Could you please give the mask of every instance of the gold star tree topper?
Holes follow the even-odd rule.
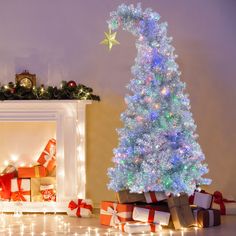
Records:
[[[110,28],[109,27],[109,32],[104,32],[105,36],[105,39],[100,42],[100,44],[103,44],[108,46],[110,52],[111,48],[112,50],[113,45],[121,44],[116,40],[116,34],[117,32],[112,33]]]

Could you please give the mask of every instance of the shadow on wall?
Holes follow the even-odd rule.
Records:
[[[113,155],[112,150],[117,146],[118,142],[118,137],[116,131],[116,127],[122,127],[122,124],[119,120],[120,114],[125,108],[124,100],[123,97],[113,96],[109,95],[102,98],[102,102],[94,102],[92,105],[88,106],[87,113],[87,125],[87,145],[87,155],[89,158],[86,163],[87,171],[87,197],[93,199],[95,203],[95,208],[99,203],[100,201],[106,199],[114,200],[115,193],[108,190],[106,185],[108,182],[107,172],[107,168],[113,166],[112,159]]]

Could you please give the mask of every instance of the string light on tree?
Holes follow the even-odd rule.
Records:
[[[195,131],[196,127],[192,118],[188,96],[184,92],[185,85],[180,79],[180,72],[175,61],[174,47],[170,43],[173,38],[167,37],[167,24],[159,21],[160,17],[158,13],[154,12],[149,8],[143,11],[139,3],[136,7],[132,5],[128,6],[122,3],[117,10],[111,13],[111,18],[108,22],[109,33],[105,33],[106,37],[102,43],[108,45],[109,49],[112,48],[116,33],[111,33],[111,30],[116,31],[119,27],[132,33],[137,39],[136,43],[137,53],[135,64],[132,68],[133,78],[127,86],[130,92],[125,98],[127,106],[127,110],[121,114],[121,119],[124,124],[124,128],[118,129],[119,141],[118,147],[114,149],[114,156],[113,160],[115,165],[113,168],[109,168],[108,173],[110,180],[108,187],[116,192],[122,190],[127,189],[133,192],[162,191],[169,193],[177,194],[181,192],[192,194],[197,184],[210,184],[211,180],[201,177],[208,172],[207,164],[203,163],[204,155],[196,139]]]

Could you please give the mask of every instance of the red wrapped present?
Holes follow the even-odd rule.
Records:
[[[103,225],[114,226],[119,223],[122,222],[132,221],[133,204],[121,204],[114,202],[104,201],[103,200],[101,204],[100,217],[100,223]]]
[[[9,173],[0,175],[0,196],[2,200],[9,200],[11,196],[11,180],[16,176],[16,172],[13,172]]]
[[[49,184],[51,185],[40,185],[40,191],[42,195],[42,200],[45,201],[56,201],[56,191],[53,184]]]
[[[53,170],[56,165],[56,140],[54,139],[50,139],[47,144],[44,150],[41,154],[38,160],[36,161],[41,165],[43,165],[47,169],[49,173]]]
[[[11,180],[11,201],[26,201],[30,202],[30,179],[25,179],[15,178]]]
[[[85,217],[91,217],[93,208],[92,200],[88,199],[76,199],[78,200],[73,200],[69,202],[67,210],[67,214],[70,216]]]
[[[149,223],[157,223],[161,225],[168,225],[169,223],[170,218],[170,214],[169,212],[159,211],[152,209],[148,209],[140,207],[135,206],[133,211],[133,215],[132,216],[133,220],[138,221]]]
[[[195,208],[196,209],[191,209],[193,210],[193,214],[197,225],[199,226],[197,227],[208,227],[217,226],[221,224],[221,220],[220,211],[215,209],[209,209]]]
[[[234,200],[230,200],[223,198],[223,196],[221,192],[217,191],[215,191],[213,195],[213,201],[212,208],[219,209],[222,216],[223,215],[236,215],[236,201]]]
[[[198,207],[205,209],[207,209],[211,208],[213,198],[212,195],[205,192],[197,192],[197,191],[194,193],[194,197],[193,204],[197,206]]]
[[[45,177],[47,174],[46,168],[43,166],[42,166],[36,165],[38,166],[28,167],[19,167],[18,170],[18,177],[21,178],[34,178]]]
[[[129,222],[121,223],[118,224],[118,227],[120,231],[125,232],[131,234],[140,233],[144,233],[157,232],[163,228],[158,224],[147,223],[134,221],[133,222]]]
[[[144,194],[146,202],[147,203],[156,203],[160,201],[166,200],[167,198],[167,194],[166,196],[165,192],[157,192],[151,191],[153,192],[145,192]]]

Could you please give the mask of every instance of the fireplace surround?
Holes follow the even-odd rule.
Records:
[[[9,122],[13,121],[15,122],[52,121],[56,122],[57,157],[57,173],[56,177],[57,183],[57,202],[15,202],[7,201],[0,202],[0,212],[6,212],[66,212],[67,203],[70,199],[85,198],[86,174],[85,164],[86,160],[86,151],[85,153],[86,142],[85,138],[86,132],[85,128],[86,116],[86,105],[91,104],[91,100],[22,100],[14,101],[4,101],[0,102],[0,122],[5,121]]]

